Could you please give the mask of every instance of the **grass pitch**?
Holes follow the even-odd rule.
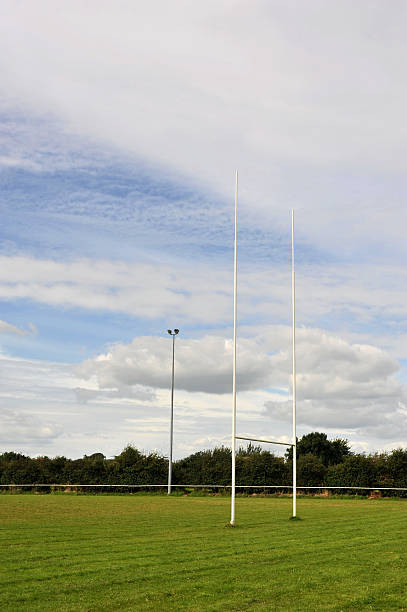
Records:
[[[1,558],[0,610],[4,611],[47,610],[69,611],[164,610],[228,611],[233,610],[407,610],[407,500],[298,499],[298,512],[303,520],[290,522],[291,500],[272,498],[237,498],[236,503],[237,528],[224,528],[229,519],[230,498],[146,496],[85,496],[69,494],[49,495],[0,495]]]

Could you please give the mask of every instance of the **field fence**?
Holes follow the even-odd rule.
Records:
[[[167,490],[167,483],[163,484],[83,484],[77,483],[73,484],[45,483],[18,484],[11,483],[9,484],[0,484],[0,490],[39,489],[45,489],[56,490],[61,489],[65,492],[73,492],[78,490],[95,489],[118,489],[131,491],[133,489],[137,490],[160,489]],[[382,491],[407,492],[407,487],[341,486],[322,486],[297,486],[297,493],[308,491],[321,491],[328,495],[330,491],[370,491],[372,495],[377,494]],[[231,485],[208,484],[171,484],[173,488],[183,489],[220,490],[228,490],[232,488]],[[292,485],[236,485],[236,489],[245,490],[259,490],[289,491],[292,489]]]

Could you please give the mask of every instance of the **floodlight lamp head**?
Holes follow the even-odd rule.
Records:
[[[168,334],[172,334],[172,330],[168,329],[167,332],[168,330]]]
[[[179,333],[179,329],[174,329],[174,333],[177,335]]]

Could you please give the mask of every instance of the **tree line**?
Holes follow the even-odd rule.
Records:
[[[157,453],[144,454],[133,446],[128,444],[120,454],[109,460],[101,453],[97,453],[74,460],[61,456],[50,458],[46,456],[32,458],[16,452],[5,452],[0,455],[0,485],[19,484],[76,484],[146,485],[166,485],[168,473],[168,459]],[[307,486],[322,487],[368,487],[372,489],[384,487],[407,487],[407,450],[399,448],[387,453],[362,454],[352,452],[347,440],[339,439],[329,440],[325,433],[311,432],[297,441],[297,484],[299,488]],[[236,460],[236,484],[250,486],[275,485],[282,487],[292,485],[292,447],[287,452],[283,458],[257,446],[250,444],[238,450]],[[210,450],[199,451],[173,463],[173,483],[179,485],[228,486],[231,481],[231,449],[223,446]]]

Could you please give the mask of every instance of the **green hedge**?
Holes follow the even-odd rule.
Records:
[[[130,444],[112,459],[106,459],[102,452],[74,460],[59,456],[52,458],[46,456],[33,458],[14,452],[6,452],[0,455],[0,485],[17,484],[101,484],[128,485],[132,484],[149,485],[166,484],[168,474],[168,459],[156,453],[144,454]],[[325,433],[313,432],[300,439],[297,444],[297,486],[338,487],[407,487],[407,450],[400,448],[384,454],[357,454],[351,452],[347,441],[338,439],[329,441]],[[292,485],[292,451],[288,451],[285,457],[279,457],[250,443],[246,448],[239,448],[236,458],[236,484],[249,486],[274,485]],[[173,463],[173,483],[181,485],[231,485],[231,449],[223,446],[215,449],[200,451]]]

